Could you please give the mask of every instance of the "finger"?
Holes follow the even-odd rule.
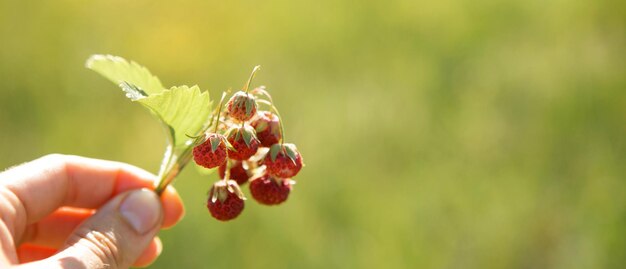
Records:
[[[75,229],[82,222],[94,214],[95,210],[66,207],[62,207],[41,220],[28,226],[22,237],[22,243],[26,243],[54,248],[60,248],[68,237]],[[168,187],[162,194],[161,199],[163,207],[164,218],[161,228],[168,228],[172,226],[182,218],[184,210],[181,202],[166,202],[169,201],[180,201],[180,198],[174,189]]]
[[[38,245],[30,244],[22,244],[17,250],[18,255],[20,263],[26,263],[40,260],[45,259],[53,255],[57,252],[57,249]],[[133,267],[146,267],[154,262],[160,254],[162,250],[162,243],[159,237],[155,237],[133,265]]]
[[[161,199],[164,213],[164,218],[162,228],[169,228],[173,226],[177,223],[183,218],[184,214],[184,208],[183,203],[181,198],[177,192],[172,186],[168,186],[165,190],[161,195]]]
[[[162,250],[162,243],[159,237],[155,237],[150,244],[144,251],[137,260],[133,263],[133,267],[146,267],[154,262],[156,259],[160,254]]]
[[[80,157],[52,154],[9,170],[0,175],[0,183],[13,192],[21,202],[25,209],[30,222],[38,220],[47,215],[57,208],[63,205],[85,208],[96,208],[112,197],[118,188],[127,187],[149,187],[155,179],[154,175],[135,167],[126,164]]]
[[[94,214],[94,210],[81,209],[65,207],[62,207],[48,216],[38,222],[28,226],[22,237],[22,242],[28,244],[43,246],[56,249],[61,248],[68,237],[81,223]]]
[[[26,223],[33,223],[46,216],[61,206],[68,206],[84,208],[97,208],[117,194],[130,189],[143,188],[153,188],[155,176],[137,167],[123,163],[72,156],[53,154],[19,166],[0,174],[0,185],[6,188],[16,195],[16,208],[18,213],[23,212],[25,216],[18,216],[18,221],[25,217]],[[182,216],[182,202],[179,196],[170,188],[168,196],[164,196],[163,202],[167,204],[164,208],[176,210],[174,218],[169,218],[166,224],[171,225]]]
[[[28,244],[22,244],[17,250],[18,257],[20,263],[25,263],[44,259],[49,257],[55,254],[57,250],[53,248],[46,247]]]
[[[22,268],[57,268],[61,267],[66,268],[127,268],[140,258],[144,250],[148,248],[159,229],[163,218],[160,200],[154,192],[146,189],[141,189],[120,194],[108,202],[91,217],[81,224],[70,236],[64,247],[56,254],[46,259],[32,263],[24,264]]]

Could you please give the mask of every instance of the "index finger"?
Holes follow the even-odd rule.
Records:
[[[8,170],[0,174],[0,186],[5,188],[15,195],[25,214],[26,224],[34,223],[53,212],[61,206],[67,206],[85,208],[98,208],[118,193],[137,188],[153,188],[156,177],[152,174],[140,168],[124,163],[94,159],[76,156],[52,154]],[[163,194],[162,200],[166,218],[178,220],[183,214],[182,202],[174,190],[171,188]]]

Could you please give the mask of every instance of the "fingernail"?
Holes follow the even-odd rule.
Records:
[[[145,189],[131,192],[122,202],[119,208],[120,213],[127,223],[131,225],[138,234],[144,234],[153,229],[157,224],[160,218],[161,212],[161,205],[158,196],[152,191]]]

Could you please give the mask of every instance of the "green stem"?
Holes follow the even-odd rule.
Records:
[[[285,133],[283,123],[284,123],[280,114],[277,109],[273,104],[272,107],[274,111],[279,119],[280,130],[281,134],[281,141],[280,139],[281,146],[283,145],[285,138]]]
[[[159,196],[163,192],[167,185],[175,176],[179,172],[173,169],[173,160],[175,159],[172,146],[168,146],[165,153],[163,162],[160,168],[158,175],[158,179],[157,183],[155,187],[155,191]]]
[[[232,165],[230,160],[229,158],[226,162],[225,172],[224,174],[224,178],[222,179],[226,184],[227,187],[228,185],[227,183],[230,178],[230,170]]]
[[[260,68],[260,65],[258,65],[254,67],[252,72],[243,90],[246,92],[244,93],[248,93],[249,87],[256,73]]]
[[[186,147],[177,157],[175,156],[172,157],[166,169],[159,173],[159,180],[156,186],[155,191],[160,196],[167,186],[167,185],[171,184],[174,179],[180,172],[190,160],[192,155],[193,144]]]
[[[181,169],[179,166],[175,165],[165,171],[164,173],[159,175],[159,182],[155,189],[155,192],[160,196],[164,191],[169,183],[171,183],[176,176],[180,171]]]
[[[215,123],[214,133],[217,133],[218,128],[220,121],[221,111],[223,106],[223,102],[226,95],[226,92],[223,92],[219,105],[217,113],[217,119]]]

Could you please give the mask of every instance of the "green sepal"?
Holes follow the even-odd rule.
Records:
[[[212,190],[211,203],[216,203],[218,199],[219,188],[217,187],[217,183],[213,185]]]
[[[251,114],[252,110],[256,105],[254,100],[252,96],[250,95],[248,95],[246,99],[245,107],[246,109],[246,115],[248,118]]]
[[[268,129],[268,123],[262,120],[261,121],[257,121],[257,125],[255,129],[256,133],[264,131],[267,127]]]
[[[271,146],[270,151],[270,156],[273,163],[276,160],[277,156],[282,149],[282,145],[280,144],[275,144]]]
[[[191,139],[193,139],[190,143],[189,141],[189,146],[194,147],[200,145],[206,141],[206,137],[204,134],[197,136],[193,136],[186,134],[187,137]]]
[[[237,131],[237,128],[231,128],[227,130],[224,135],[225,135],[225,137],[229,138],[233,136],[231,135],[235,135],[232,133]]]
[[[218,192],[218,196],[217,199],[219,199],[222,203],[226,200],[228,196],[228,192],[230,192],[230,190],[227,186],[226,188],[220,188]]]
[[[252,132],[244,128],[244,129],[241,130],[241,133],[243,137],[244,141],[248,148],[249,146],[250,148],[250,144],[252,140],[253,136]]]
[[[221,187],[222,188],[217,188],[215,192],[214,190],[214,194],[213,203],[214,203],[218,200],[222,203],[225,201],[228,196],[227,188]]]
[[[270,130],[271,134],[275,135],[279,137],[280,137],[280,131],[281,129],[280,124],[282,123],[278,122],[279,123],[275,125],[274,124],[275,128],[271,128]]]
[[[236,181],[232,180],[228,180],[228,185],[230,190],[231,188],[235,194],[241,199],[243,200],[247,200],[247,199],[239,186]]]
[[[185,136],[191,139],[199,139],[204,137],[205,135],[203,134],[195,136],[187,134],[185,134]]]
[[[227,182],[222,180],[218,180],[220,181],[215,182],[212,187],[213,189],[213,194],[211,198],[211,203],[215,203],[219,200],[220,202],[224,202],[227,198],[228,196],[228,192],[235,192],[235,190],[231,187],[231,183],[230,180]]]
[[[235,152],[237,151],[227,139],[223,139],[224,142],[226,147],[228,147],[226,148],[232,151],[236,151]]]
[[[284,148],[287,155],[295,165],[296,162],[297,156],[297,153],[293,150],[291,145],[285,145]]]
[[[220,144],[222,139],[219,137],[212,136],[210,139],[211,147],[211,151],[214,152],[218,148]]]

